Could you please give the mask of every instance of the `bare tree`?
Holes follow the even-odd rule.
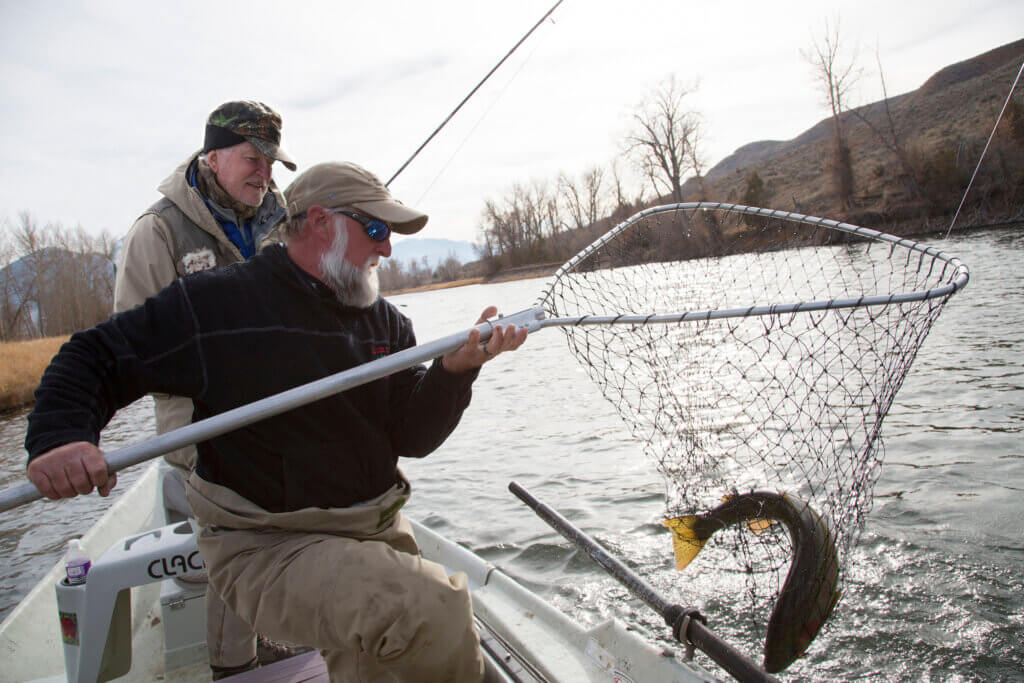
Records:
[[[700,194],[699,201],[707,201],[709,197],[704,177],[704,173],[706,169],[706,158],[703,151],[704,133],[704,126],[700,117],[696,117],[693,123],[689,143],[686,150],[686,158],[697,182]]]
[[[50,241],[48,234],[26,210],[19,213],[19,221],[14,232],[14,238],[18,251],[22,256],[23,261],[30,270],[30,276],[25,279],[21,301],[25,314],[23,319],[28,336],[35,337],[42,336],[46,314],[44,304],[40,295],[44,287]]]
[[[612,184],[611,192],[613,205],[612,216],[615,221],[621,220],[631,215],[643,205],[644,199],[644,187],[640,187],[636,197],[631,200],[627,194],[626,183],[616,158],[611,164]]]
[[[435,275],[436,279],[442,282],[450,282],[458,280],[462,277],[463,270],[461,262],[457,258],[453,250],[451,251],[445,260],[442,261],[435,270]]]
[[[393,259],[386,259],[380,265],[377,270],[380,288],[384,292],[392,292],[404,288],[404,275],[401,262]]]
[[[841,41],[840,22],[838,18],[831,25],[826,18],[822,40],[812,38],[811,49],[801,51],[802,57],[812,65],[819,86],[825,96],[825,102],[830,108],[833,127],[833,146],[830,168],[835,190],[842,210],[851,208],[854,191],[851,151],[846,140],[842,117],[846,107],[846,101],[861,74],[857,61],[856,49],[849,56]]]
[[[880,124],[876,123],[856,109],[851,110],[852,114],[865,125],[896,158],[906,183],[908,193],[913,199],[922,196],[920,175],[905,142],[905,136],[896,123],[890,104],[883,69],[878,50],[876,47],[875,55],[881,87],[884,112],[884,121]]]
[[[56,224],[43,227],[27,212],[22,212],[11,237],[0,244],[4,263],[8,262],[0,277],[0,332],[4,339],[62,335],[91,326],[109,317],[112,306],[113,287],[112,240],[106,232],[94,239],[80,227],[70,231]]]
[[[595,166],[582,174],[578,181],[563,173],[559,175],[557,183],[559,196],[564,207],[571,226],[575,229],[581,229],[593,224],[603,217],[606,210],[605,203],[604,183],[605,173],[600,167]]]
[[[6,220],[0,226],[0,342],[11,340],[13,320],[12,316],[16,303],[12,296],[15,282],[9,266],[13,260],[13,246],[6,231]]]
[[[547,239],[561,231],[563,223],[556,195],[547,182],[535,181],[528,186],[517,182],[500,201],[487,200],[484,207],[480,229],[485,252],[492,255],[491,259],[502,259],[505,265],[514,266],[538,262],[544,259]]]
[[[699,159],[696,138],[699,132],[701,117],[697,112],[687,107],[687,97],[695,93],[696,85],[683,86],[672,75],[642,103],[637,108],[633,115],[633,130],[624,141],[625,149],[643,175],[647,178],[657,195],[669,194],[678,202],[683,202],[682,185],[688,173],[694,170],[694,161]]]

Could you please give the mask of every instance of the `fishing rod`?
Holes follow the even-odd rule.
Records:
[[[505,55],[464,98],[391,177],[384,185],[388,188],[394,180],[440,131],[488,79],[555,10],[565,0],[558,0],[541,18]]]

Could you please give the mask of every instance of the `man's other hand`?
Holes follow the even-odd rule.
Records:
[[[95,488],[101,496],[107,496],[116,483],[117,479],[116,473],[108,473],[107,464],[100,449],[89,442],[73,442],[53,449],[31,460],[27,469],[28,478],[45,497],[55,500],[87,494]]]

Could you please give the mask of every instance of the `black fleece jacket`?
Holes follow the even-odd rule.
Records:
[[[142,305],[72,337],[49,364],[38,390],[25,441],[30,459],[70,441],[98,442],[100,432],[116,410],[152,391],[193,398],[196,421],[416,345],[410,320],[380,297],[368,310],[342,306],[327,287],[296,266],[283,247],[273,246],[246,262],[180,279]],[[342,507],[377,496],[397,482],[397,457],[423,457],[438,447],[455,428],[470,399],[475,372],[457,375],[445,371],[438,359],[429,369],[419,365],[198,444],[197,473],[208,481],[229,487],[271,513],[310,507]]]

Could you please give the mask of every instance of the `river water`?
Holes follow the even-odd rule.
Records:
[[[1024,284],[1019,275],[1024,256],[1024,231],[1004,229],[951,237],[938,246],[970,266],[971,284],[950,301],[921,350],[884,424],[885,460],[865,528],[853,553],[844,593],[832,620],[805,656],[786,671],[785,680],[1024,681]],[[712,570],[673,571],[669,535],[660,527],[666,490],[658,472],[568,351],[561,331],[539,331],[523,348],[488,365],[474,386],[474,400],[453,436],[429,458],[402,464],[415,490],[407,511],[428,525],[477,552],[581,622],[592,624],[614,615],[666,647],[671,643],[661,619],[552,531],[506,489],[514,479],[601,542],[672,601],[700,606],[713,629],[760,661],[761,645],[729,607],[702,594],[702,587],[715,580]],[[83,533],[108,504],[95,497],[58,503],[36,502],[0,517],[0,618],[6,615],[60,556],[65,540]],[[414,322],[421,342],[468,327],[484,307],[492,302],[508,313],[533,305],[546,283],[541,279],[396,296],[392,299]],[[0,418],[0,487],[23,482],[24,411]],[[152,428],[151,404],[145,399],[122,411],[105,431],[103,445],[110,450],[142,439]],[[139,473],[122,472],[122,488]]]

